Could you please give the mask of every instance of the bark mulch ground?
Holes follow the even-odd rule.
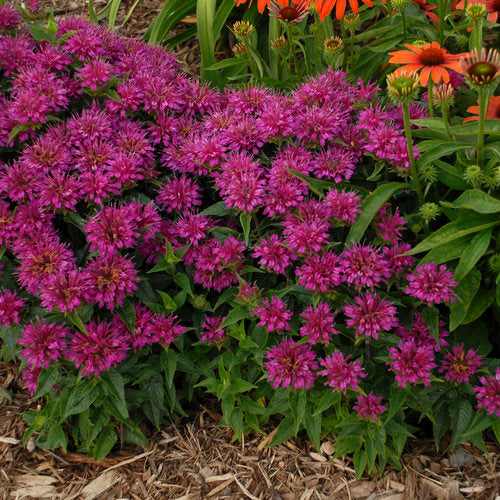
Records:
[[[356,481],[350,458],[333,459],[334,449],[330,441],[324,440],[319,454],[307,440],[294,439],[273,448],[266,448],[276,429],[268,428],[264,434],[252,434],[242,443],[231,443],[232,430],[217,425],[220,420],[216,405],[192,409],[189,418],[175,421],[161,431],[153,434],[149,448],[125,447],[97,463],[83,454],[58,450],[54,453],[37,448],[31,438],[25,448],[21,441],[27,426],[22,417],[22,412],[36,408],[37,402],[31,401],[25,392],[15,366],[0,364],[0,499],[123,500],[174,499],[180,500],[205,499],[269,499],[276,500],[343,499],[392,500],[447,499],[500,500],[500,473],[497,466],[500,450],[496,445],[488,444],[490,452],[486,457],[481,451],[469,446],[461,447],[450,454],[448,449],[437,455],[431,440],[410,441],[405,451],[402,470],[388,469],[382,478],[366,476]]]

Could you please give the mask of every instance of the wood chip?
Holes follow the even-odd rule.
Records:
[[[20,440],[15,438],[9,437],[0,436],[0,443],[3,443],[15,445],[19,444],[21,442]]]
[[[334,449],[333,445],[331,441],[323,441],[325,442],[321,443],[321,448],[320,446],[321,451],[327,455],[333,455],[334,453]]]
[[[328,460],[324,456],[318,453],[314,452],[310,452],[309,455],[315,460],[319,462],[325,462]]]
[[[93,500],[110,488],[117,482],[120,478],[119,474],[113,471],[106,471],[100,475],[95,479],[85,486],[81,492],[82,498],[85,500]]]
[[[22,474],[14,477],[14,483],[20,486],[12,490],[13,498],[20,499],[30,497],[39,499],[52,498],[58,498],[56,487],[52,484],[57,482],[57,479],[51,476],[31,474]]]

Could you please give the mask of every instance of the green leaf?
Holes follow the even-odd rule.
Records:
[[[207,68],[206,69],[210,71],[212,70],[216,70],[223,69],[228,67],[241,66],[247,65],[247,61],[245,59],[241,58],[232,57],[232,58],[225,59],[216,63],[212,65]]]
[[[313,416],[311,412],[307,411],[304,416],[303,422],[309,438],[315,446],[317,451],[320,452],[320,441],[321,429],[322,415],[317,415]]]
[[[307,398],[307,394],[304,388],[297,390],[293,390],[289,392],[289,403],[292,414],[294,421],[294,434],[298,433],[301,427],[304,417],[306,410]]]
[[[235,379],[231,379],[231,382],[227,390],[228,393],[233,394],[238,394],[246,392],[254,388],[256,388],[256,386],[240,378],[233,378]]]
[[[212,81],[221,87],[222,81],[221,75],[216,71],[206,69],[217,63],[214,52],[215,44],[213,29],[216,5],[216,0],[198,0],[196,10],[198,30],[198,37],[202,60],[201,76],[203,80]]]
[[[94,384],[86,379],[82,379],[76,386],[74,386],[66,402],[64,410],[61,416],[61,420],[66,420],[71,415],[82,413],[84,411],[95,401],[99,393]]]
[[[500,212],[500,200],[488,195],[482,191],[477,189],[469,189],[457,198],[454,202],[448,203],[441,202],[441,204],[445,204],[453,208],[459,208],[470,209],[483,214],[491,214]]]
[[[162,366],[163,370],[165,374],[168,386],[172,386],[173,382],[174,375],[177,368],[177,360],[178,356],[176,352],[169,348],[170,349],[164,350],[161,354],[160,359]]]
[[[276,433],[270,443],[265,447],[271,447],[282,443],[286,441],[291,438],[295,434],[294,429],[294,419],[290,416],[286,416],[281,422]]]
[[[99,435],[95,446],[93,450],[93,454],[95,461],[99,461],[106,457],[110,452],[117,441],[117,436],[113,429],[107,426]]]
[[[433,262],[438,265],[461,257],[471,241],[469,236],[465,236],[459,239],[439,245],[430,250],[419,262],[419,265],[423,265],[426,262]]]
[[[458,415],[456,425],[452,435],[451,442],[451,448],[453,449],[461,440],[462,434],[467,428],[471,419],[473,412],[472,406],[470,402],[466,399],[462,399],[459,403],[458,411]]]
[[[442,404],[436,409],[438,410],[433,410],[433,416],[434,420],[433,425],[433,435],[437,450],[439,451],[440,442],[442,438],[448,429],[450,425],[450,421],[448,409],[446,405]]]
[[[122,307],[118,310],[118,314],[124,322],[131,333],[135,336],[135,324],[136,318],[134,306],[131,302],[127,300]]]
[[[22,330],[20,325],[13,326],[8,326],[0,327],[0,338],[4,343],[7,350],[8,355],[13,362],[16,359],[18,347],[17,343],[20,339],[22,335]]]
[[[473,268],[488,248],[491,238],[492,232],[492,228],[490,228],[477,233],[464,250],[457,267],[455,268],[454,277],[455,281],[460,282]]]
[[[228,209],[226,203],[223,201],[219,201],[202,211],[199,215],[206,215],[225,216],[231,213],[231,209]]]
[[[380,186],[364,199],[361,208],[361,212],[357,217],[356,222],[352,225],[346,240],[346,244],[358,242],[361,239],[372,220],[385,202],[397,191],[401,189],[408,189],[412,187],[407,184],[401,183],[388,183]]]
[[[42,370],[39,376],[37,388],[32,398],[37,398],[42,396],[49,392],[56,383],[60,376],[58,369],[53,364],[47,368]]]
[[[245,243],[248,247],[249,242],[250,230],[252,214],[241,213],[240,216],[240,223],[243,229],[244,239],[245,239]]]
[[[483,315],[483,314],[492,304],[495,299],[494,295],[491,290],[481,288],[475,295],[470,304],[467,310],[467,313],[465,317],[462,322],[462,324],[468,324],[476,320]]]
[[[110,29],[114,27],[115,26],[117,14],[121,3],[121,0],[112,0],[111,3],[110,12],[108,22],[108,26]]]
[[[500,224],[500,220],[492,220],[492,218],[484,215],[479,216],[466,215],[460,216],[457,221],[451,222],[443,226],[414,247],[406,254],[412,255],[429,250],[435,247],[458,239],[464,236],[478,232]]]
[[[190,297],[194,297],[194,294],[191,287],[191,283],[187,275],[183,273],[179,273],[175,274],[174,279],[175,283],[181,287]]]
[[[159,290],[155,290],[160,296],[163,302],[164,306],[167,311],[174,311],[178,308],[177,304],[174,299],[171,298],[170,295],[165,292]]]
[[[468,309],[473,299],[479,288],[481,279],[481,273],[477,270],[473,270],[456,286],[455,290],[456,298],[456,302],[449,304],[450,312],[450,331],[454,330],[463,322],[466,317]]]
[[[221,325],[220,328],[224,328],[232,325],[240,321],[240,320],[248,318],[249,314],[247,306],[241,305],[231,310],[229,314],[226,317],[226,318]]]
[[[439,337],[439,330],[438,326],[439,318],[439,314],[438,310],[434,307],[426,307],[423,311],[422,316],[424,321],[429,328],[429,330],[437,345],[440,346]]]
[[[454,142],[441,142],[440,140],[440,144],[423,153],[417,161],[417,169],[421,168],[425,166],[434,161],[458,151],[473,148],[473,146],[465,144],[461,144]]]
[[[399,412],[403,405],[406,400],[408,394],[407,390],[396,385],[393,385],[390,390],[389,407],[386,417],[386,422],[388,422]]]
[[[124,426],[123,431],[123,438],[124,442],[130,443],[139,446],[149,446],[149,441],[140,428],[136,425],[130,425],[128,426]]]
[[[237,440],[241,440],[243,435],[243,411],[239,408],[234,408],[230,416],[230,423],[234,433],[232,441]]]
[[[67,448],[67,438],[65,433],[61,426],[57,424],[54,424],[50,427],[45,444],[49,449],[53,450],[59,447],[61,447],[66,454]]]
[[[353,456],[353,462],[355,470],[355,477],[359,480],[362,476],[367,466],[368,462],[368,456],[365,450],[360,449],[355,452]]]
[[[316,410],[314,411],[313,416],[321,415],[321,414],[332,406],[338,403],[341,399],[341,393],[337,391],[333,392],[334,391],[323,391],[322,395],[318,402]]]
[[[362,445],[362,437],[354,435],[353,436],[349,436],[341,439],[337,439],[334,444],[335,452],[334,458],[337,458],[349,453],[352,453],[360,449]]]

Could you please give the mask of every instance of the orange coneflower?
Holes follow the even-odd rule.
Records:
[[[303,20],[307,14],[309,5],[315,0],[299,0],[290,4],[284,6],[280,4],[275,0],[271,0],[271,3],[269,7],[269,15],[285,22],[292,23],[299,22]]]
[[[488,107],[486,114],[486,118],[493,119],[500,119],[500,96],[493,96]],[[464,123],[472,121],[475,121],[479,119],[479,106],[470,106],[466,111],[477,116],[472,116],[465,119]]]
[[[492,22],[496,22],[500,11],[500,0],[469,0],[467,3],[468,7],[470,5],[479,4],[484,5],[488,14],[487,15],[487,19]],[[457,5],[457,10],[465,10],[465,0],[461,0]]]
[[[324,20],[326,16],[330,14],[334,7],[336,7],[336,16],[339,21],[343,17],[346,7],[346,0],[316,0],[315,4],[316,10],[319,13],[320,21]],[[359,9],[358,0],[348,0],[351,8],[354,13],[357,14]],[[372,0],[362,0],[365,4],[371,7],[373,6]]]
[[[391,57],[388,63],[397,64],[406,64],[398,69],[397,72],[416,72],[421,70],[420,77],[420,84],[426,87],[431,77],[433,82],[437,83],[442,80],[447,83],[449,82],[449,74],[447,68],[461,73],[459,60],[464,54],[450,54],[436,42],[425,44],[419,47],[409,44],[404,44],[411,50],[401,50],[390,53]]]
[[[271,0],[258,0],[258,10],[261,14],[264,12],[265,8],[270,6],[269,5],[271,4]],[[277,3],[285,7],[288,5],[288,0],[277,0]],[[236,6],[239,6],[246,3],[248,1],[246,0],[235,0],[236,4]],[[253,4],[252,3],[252,0],[250,0],[249,5]]]

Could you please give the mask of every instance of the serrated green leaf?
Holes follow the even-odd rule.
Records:
[[[276,433],[270,443],[265,447],[271,447],[282,443],[294,436],[294,419],[290,416],[286,416],[281,422]]]
[[[487,309],[491,306],[495,299],[495,298],[491,290],[482,288],[478,290],[467,309],[467,313],[465,317],[462,322],[462,324],[468,324],[476,320],[482,316]]]
[[[93,454],[95,461],[99,461],[106,457],[110,452],[117,441],[117,436],[113,429],[107,426],[99,435],[95,446],[93,450]]]
[[[347,244],[359,242],[364,234],[370,223],[382,206],[396,191],[403,189],[411,189],[410,185],[402,183],[389,183],[387,184],[382,184],[363,200],[361,208],[361,213],[356,217],[356,222],[352,225],[346,240]]]
[[[471,403],[467,399],[462,399],[459,403],[458,410],[458,414],[455,428],[452,435],[451,442],[451,448],[453,449],[458,444],[462,437],[462,433],[466,430],[472,417],[473,411]]]
[[[320,452],[320,446],[321,426],[322,418],[321,414],[313,416],[311,411],[307,411],[304,416],[303,423],[309,438],[315,446],[317,451]]]
[[[423,312],[422,315],[424,321],[429,328],[429,331],[434,339],[437,345],[440,346],[439,335],[439,329],[438,325],[439,321],[439,314],[438,310],[434,307],[426,307]]]
[[[460,208],[473,210],[479,213],[488,214],[500,213],[500,200],[493,197],[478,189],[469,189],[457,198],[454,202],[448,203],[445,205],[458,209]]]
[[[42,370],[39,376],[37,388],[32,398],[37,398],[42,396],[49,392],[59,379],[60,375],[58,370],[56,366],[52,365],[47,368]]]
[[[175,274],[174,279],[175,283],[181,287],[181,289],[185,291],[190,297],[194,297],[194,294],[192,290],[191,283],[187,275],[183,273],[179,273]]]
[[[161,362],[163,370],[165,374],[167,383],[168,386],[172,386],[174,377],[177,367],[177,360],[178,356],[176,352],[169,348],[169,349],[163,351],[160,357]]]
[[[449,304],[450,312],[450,331],[455,330],[463,322],[466,317],[468,309],[473,299],[479,288],[481,279],[481,273],[477,270],[472,270],[455,288],[456,301]]]

